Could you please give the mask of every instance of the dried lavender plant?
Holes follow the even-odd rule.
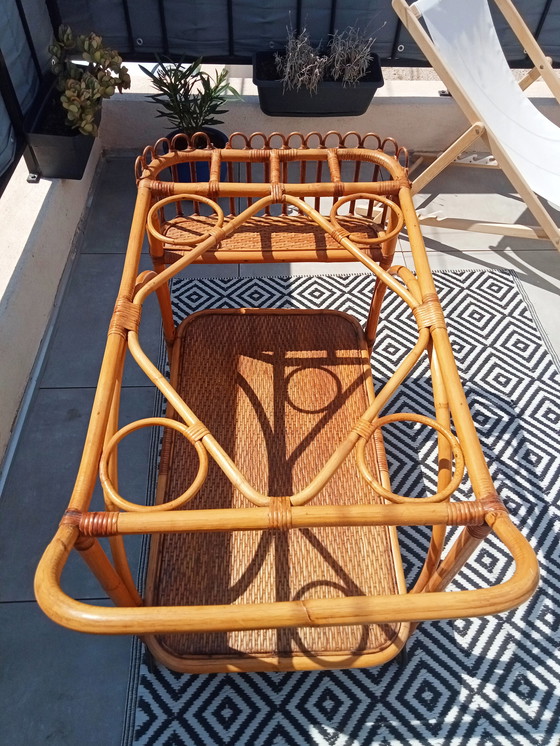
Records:
[[[329,72],[334,80],[341,80],[344,85],[356,85],[367,72],[371,61],[373,59],[372,48],[375,41],[373,37],[368,37],[354,27],[348,27],[345,31],[341,32],[336,31],[329,41]]]
[[[275,53],[275,62],[278,74],[283,83],[284,90],[299,89],[303,87],[307,89],[312,93],[316,93],[318,84],[326,77],[329,57],[320,53],[320,44],[317,48],[311,44],[307,30],[305,28],[297,35],[294,30],[289,30],[284,54]]]
[[[310,41],[309,34],[305,27],[298,35],[294,29],[289,29],[284,53],[275,53],[275,63],[278,74],[283,83],[283,90],[306,88],[312,93],[316,93],[318,84],[325,79],[341,81],[343,85],[356,85],[367,72],[373,56],[372,49],[375,40],[354,28],[350,27],[342,32],[336,32],[330,37],[326,47],[320,43],[314,46]]]

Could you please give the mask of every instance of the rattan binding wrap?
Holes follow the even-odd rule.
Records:
[[[337,443],[345,437],[374,396],[367,349],[361,328],[354,319],[335,312],[229,312],[196,313],[181,325],[173,356],[172,382],[256,487],[272,495],[284,496],[298,490],[320,469]],[[285,531],[171,534],[153,539],[148,592],[149,604],[168,605],[257,603],[311,598],[399,593],[399,584],[388,527],[344,527]],[[284,658],[294,655],[361,655],[382,649],[399,634],[399,624],[270,630],[164,636],[158,642],[176,658],[253,655]],[[198,463],[191,446],[171,429],[165,435],[164,452],[173,464],[158,493],[158,502],[172,499],[192,481]],[[314,501],[314,506],[381,502],[358,474],[354,459],[348,459]],[[248,503],[231,485],[218,468],[211,469],[202,491],[187,506],[191,508],[247,507]],[[372,445],[367,448],[371,465],[377,463]]]

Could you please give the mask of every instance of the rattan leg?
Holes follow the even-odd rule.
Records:
[[[96,539],[89,537],[82,537],[77,541],[75,546],[103,588],[116,605],[123,606],[137,606],[141,605],[132,597],[122,580],[115,570],[101,546]]]

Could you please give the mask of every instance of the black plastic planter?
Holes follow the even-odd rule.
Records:
[[[39,175],[46,178],[55,178],[79,180],[82,178],[89,159],[95,138],[84,135],[76,131],[65,135],[56,135],[34,132],[27,132],[27,142],[31,147],[38,165]]]
[[[343,86],[341,82],[327,81],[320,82],[316,93],[311,93],[306,89],[284,91],[282,82],[277,79],[270,79],[270,71],[274,69],[274,51],[256,52],[253,61],[253,82],[258,88],[261,111],[270,116],[320,117],[325,116],[357,116],[365,113],[377,89],[383,86],[384,82],[378,56],[374,55],[369,71],[356,86]]]
[[[83,176],[95,140],[93,136],[83,134],[76,130],[68,128],[64,134],[55,134],[45,131],[41,125],[47,108],[51,104],[53,87],[51,83],[42,99],[40,107],[29,115],[25,122],[26,140],[32,151],[37,164],[36,175],[40,177],[80,180]],[[101,109],[96,116],[96,123],[99,124],[101,117]]]

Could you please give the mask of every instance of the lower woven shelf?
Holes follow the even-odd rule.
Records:
[[[171,383],[256,489],[268,495],[291,495],[307,485],[364,412],[374,396],[368,353],[362,330],[355,320],[339,312],[239,310],[200,312],[183,321],[172,352]],[[404,593],[404,579],[395,529],[381,526],[230,532],[168,534],[152,537],[145,601],[151,605],[174,606],[265,603],[320,598]],[[156,658],[178,671],[275,670],[374,665],[395,656],[406,639],[408,624],[360,625],[248,630],[153,636],[146,640]],[[193,480],[199,463],[193,447],[172,429],[165,429],[156,502],[166,502],[180,495]],[[362,504],[381,502],[360,476],[352,453],[311,503],[315,505]],[[199,494],[187,504],[186,509],[249,507],[249,502],[234,488],[218,466],[211,462],[207,478]],[[375,470],[374,444],[368,444],[368,461]]]

